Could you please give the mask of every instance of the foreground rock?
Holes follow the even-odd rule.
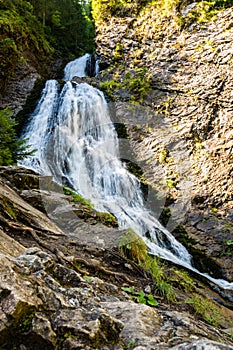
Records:
[[[167,303],[153,291],[154,297],[158,302],[158,307],[138,303],[126,289],[132,287],[136,294],[145,291],[145,297],[154,290],[153,280],[138,265],[119,254],[118,247],[126,233],[104,225],[102,221],[94,218],[92,209],[86,210],[85,216],[81,218],[73,213],[72,224],[66,226],[66,232],[57,226],[56,215],[64,206],[64,212],[68,212],[70,197],[59,192],[59,186],[55,184],[52,191],[50,179],[50,191],[40,190],[38,184],[42,180],[34,172],[19,168],[1,168],[1,189],[0,270],[0,349],[60,349],[64,350],[79,349],[138,349],[159,349],[233,349],[228,333],[233,317],[233,312],[225,307],[221,307],[225,317],[219,321],[224,330],[220,330],[208,324],[196,314],[192,315],[193,309],[181,301],[190,295],[178,288],[177,293],[178,303]],[[49,204],[49,215],[55,218],[53,222],[42,212],[34,208],[19,195],[31,201],[45,211],[46,207],[42,203]],[[69,210],[76,212],[78,207],[84,209],[83,205],[76,203]],[[204,285],[199,281],[194,293],[200,292]],[[221,340],[221,343],[216,343],[216,339]],[[15,191],[8,186],[15,187]],[[68,215],[67,225],[70,219]]]

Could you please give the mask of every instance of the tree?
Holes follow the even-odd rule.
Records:
[[[26,145],[26,139],[20,140],[17,139],[16,132],[15,128],[17,124],[17,122],[11,118],[12,112],[7,108],[0,111],[0,166],[7,165],[13,165],[17,163],[17,161],[22,159],[27,156],[32,155],[35,151],[29,151],[30,146]]]
[[[33,12],[38,19],[44,26],[46,36],[58,53],[62,56],[67,56],[72,55],[77,56],[86,52],[92,53],[94,50],[94,25],[92,21],[90,5],[89,2],[82,0],[29,0],[33,7]]]

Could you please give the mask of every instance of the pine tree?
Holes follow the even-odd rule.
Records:
[[[30,146],[26,145],[26,139],[19,140],[17,139],[15,127],[16,127],[17,123],[14,119],[11,118],[12,112],[7,108],[0,111],[0,166],[7,165],[13,165],[17,163],[17,161],[22,159],[27,156],[32,155],[35,151],[29,151]]]

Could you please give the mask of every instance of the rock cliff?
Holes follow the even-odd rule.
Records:
[[[219,11],[210,19],[200,20],[200,12],[204,17],[209,13],[204,7],[200,10],[201,3],[187,4],[174,2],[177,6],[166,12],[164,8],[148,2],[147,6],[141,8],[136,17],[128,10],[122,16],[118,14],[97,22],[97,48],[100,60],[102,87],[110,97],[115,100],[116,120],[125,123],[138,164],[144,171],[144,180],[150,183],[163,199],[166,210],[157,214],[167,226],[188,248],[193,255],[198,268],[213,275],[221,275],[232,281],[233,277],[232,251],[233,229],[232,222],[233,204],[232,113],[232,35],[233,21],[232,8]]]

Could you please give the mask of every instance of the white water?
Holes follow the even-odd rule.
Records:
[[[89,58],[89,54],[85,54],[85,55],[73,61],[69,62],[66,66],[64,70],[64,79],[65,81],[69,81],[75,76],[82,78],[80,77],[85,77],[86,75],[86,65],[87,61]]]
[[[143,238],[151,253],[186,267],[206,277],[213,282],[227,289],[233,289],[233,284],[223,280],[217,280],[196,270],[191,263],[191,257],[187,251],[158,221],[144,206],[142,193],[140,189],[140,184],[136,177],[130,173],[120,161],[118,155],[118,141],[116,132],[109,116],[107,105],[103,93],[87,84],[78,84],[69,82],[73,76],[85,76],[86,61],[90,56],[86,55],[66,65],[65,78],[66,82],[59,96],[57,82],[53,80],[47,82],[40,101],[24,134],[32,148],[37,150],[34,156],[29,157],[20,164],[32,168],[45,175],[53,175],[56,181],[61,183],[65,179],[68,184],[84,197],[90,199],[97,210],[110,212],[116,216],[121,228],[131,228]]]
[[[66,66],[64,70],[64,79],[66,82],[71,81],[71,79],[75,76],[82,78],[83,77],[87,76],[86,68],[87,62],[91,60],[91,55],[89,54],[85,54],[85,55],[73,61],[69,62]],[[99,71],[99,64],[97,59],[95,65],[95,70],[94,74],[97,74]]]

